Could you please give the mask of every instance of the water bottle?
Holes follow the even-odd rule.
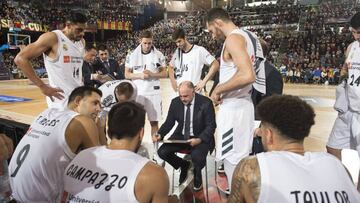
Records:
[[[13,200],[13,198],[11,194],[12,193],[10,185],[9,175],[8,166],[7,160],[3,160],[2,163],[2,165],[0,167],[2,167],[3,171],[3,175],[0,176],[0,203],[7,203]]]

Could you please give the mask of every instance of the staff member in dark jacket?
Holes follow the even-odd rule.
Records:
[[[175,155],[175,153],[184,150],[189,150],[194,166],[194,190],[197,191],[202,188],[202,184],[201,169],[205,166],[207,153],[213,150],[215,145],[214,134],[216,127],[215,113],[212,101],[208,98],[199,94],[195,93],[194,84],[189,81],[184,81],[179,86],[179,96],[172,100],[166,120],[160,128],[157,135],[153,135],[153,141],[157,141],[164,138],[164,136],[175,126],[175,120],[178,124],[173,134],[169,139],[172,140],[187,140],[187,143],[183,144],[163,144],[158,151],[158,155],[176,169],[180,168],[181,170],[179,181],[180,185],[187,179],[187,172],[190,167],[190,163]]]
[[[101,44],[98,48],[99,56],[98,60],[95,61],[94,67],[95,71],[100,74],[107,75],[112,79],[115,80],[120,80],[125,79],[124,74],[121,72],[120,67],[117,61],[113,59],[109,58],[109,52],[106,46],[102,45]]]
[[[85,48],[84,62],[83,63],[82,69],[84,85],[87,86],[97,87],[96,86],[96,84],[100,85],[95,79],[96,74],[94,74],[94,69],[92,64],[94,63],[97,53],[96,49],[93,45],[89,44],[87,44]]]

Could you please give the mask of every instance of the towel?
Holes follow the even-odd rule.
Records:
[[[147,68],[143,65],[145,65],[143,61],[143,55],[141,49],[141,45],[137,46],[134,51],[130,54],[128,59],[127,62],[128,62],[127,67],[131,67],[132,68],[138,66],[144,66],[144,69]],[[159,66],[164,63],[161,61],[163,57],[161,57],[162,55],[160,51],[159,51],[153,46],[152,50],[151,48],[151,54],[153,59],[153,63],[157,65],[155,66]]]
[[[265,66],[265,62],[264,64],[265,59],[261,45],[259,40],[255,34],[245,29],[243,29],[245,33],[247,33],[252,42],[253,46],[254,46],[255,60],[253,64],[254,70],[256,75],[256,79],[254,83],[253,82],[253,87],[259,92],[263,94],[266,94],[266,81]]]
[[[334,105],[334,109],[340,113],[344,113],[348,111],[348,102],[347,91],[347,87],[346,89],[347,84],[346,80],[343,80],[336,88],[336,100]]]
[[[174,53],[173,56],[174,56],[174,60],[173,62],[174,68],[181,68],[182,64],[182,50],[179,48],[177,48]]]

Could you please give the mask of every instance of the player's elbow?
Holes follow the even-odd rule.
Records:
[[[216,71],[218,71],[220,66],[219,62],[216,60],[215,59],[213,63],[213,67],[214,67]]]
[[[24,59],[23,58],[20,52],[19,54],[17,54],[14,60],[14,63],[19,67],[21,67],[21,65]]]
[[[131,79],[131,74],[127,69],[125,72],[125,79]]]
[[[247,74],[247,78],[246,76],[245,82],[247,85],[250,84],[254,83],[256,79],[255,73],[252,71],[253,72],[250,72]]]
[[[256,77],[254,73],[253,72],[249,78],[249,83],[254,83],[256,79]]]

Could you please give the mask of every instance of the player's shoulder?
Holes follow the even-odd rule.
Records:
[[[194,44],[192,50],[197,51],[206,51],[206,48],[202,46]]]
[[[355,45],[360,43],[358,41],[354,41],[348,45],[347,49],[349,49]]]
[[[144,165],[144,166],[139,175],[142,176],[142,180],[146,181],[149,184],[153,184],[154,182],[152,181],[158,181],[161,177],[162,179],[167,178],[167,174],[164,168],[150,161]]]
[[[248,183],[253,181],[258,178],[260,178],[260,169],[257,156],[248,156],[240,161],[236,167],[235,172],[234,170],[234,175],[243,181]]]
[[[246,41],[245,37],[241,34],[237,33],[233,33],[231,34],[227,37],[226,38],[225,42],[227,45],[235,42],[239,42],[243,41],[244,42]]]
[[[74,117],[71,121],[70,123],[70,127],[73,129],[81,129],[92,126],[93,125],[95,125],[95,121],[90,118],[89,116],[81,115],[80,114],[75,116]]]
[[[45,43],[53,44],[58,42],[58,38],[56,33],[54,32],[45,32],[47,33],[43,33],[39,38],[38,41],[47,42]]]
[[[253,171],[259,168],[258,159],[258,157],[256,156],[249,156],[245,158],[240,161],[238,165],[240,171],[242,172],[246,172]]]
[[[156,49],[154,49],[155,53],[159,56],[164,56],[164,55],[160,50]]]

